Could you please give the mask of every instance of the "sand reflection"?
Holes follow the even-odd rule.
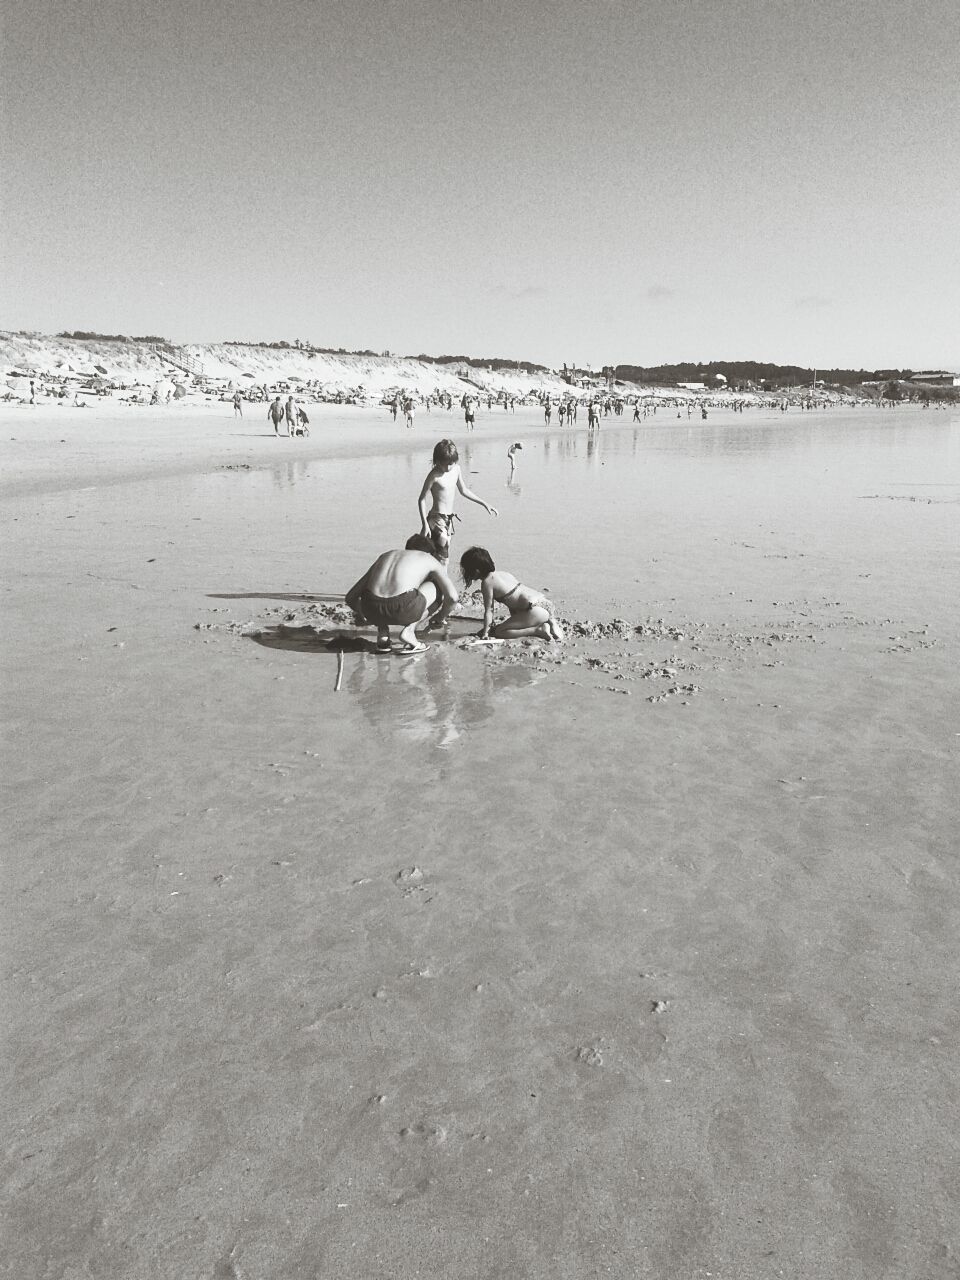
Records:
[[[464,654],[445,645],[435,645],[425,654],[409,658],[364,655],[348,656],[344,686],[379,734],[390,733],[408,743],[445,749],[458,745],[466,732],[494,716],[498,700],[542,679],[545,673],[524,666],[495,664],[476,654]]]

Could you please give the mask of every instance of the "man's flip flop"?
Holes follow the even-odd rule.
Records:
[[[429,649],[430,645],[419,643],[412,646],[401,646],[394,651],[400,656],[404,656],[422,653]]]

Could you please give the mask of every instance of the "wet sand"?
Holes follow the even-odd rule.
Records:
[[[571,640],[469,650],[458,627],[419,658],[385,660],[348,645],[338,694],[334,600],[400,519],[393,499],[405,474],[415,494],[436,424],[418,421],[414,441],[373,415],[333,442],[316,428],[304,451],[278,471],[271,451],[301,443],[246,436],[222,417],[171,420],[139,410],[136,441],[107,418],[0,422],[4,546],[5,996],[7,1271],[23,1278],[590,1277],[954,1277],[960,1264],[960,1087],[957,1083],[960,904],[957,870],[959,420],[942,414],[924,473],[892,467],[932,415],[903,416],[878,445],[877,464],[801,441],[742,481],[758,419],[715,421],[717,457],[698,434],[684,453],[663,422],[645,427],[627,489],[628,427],[588,458],[583,428],[547,456],[533,417],[479,425],[471,484],[501,506],[500,522],[466,512],[462,543],[495,536],[555,594]],[[505,437],[529,439],[514,495],[497,470]],[[587,481],[612,525],[578,526]],[[572,511],[547,529],[537,504],[569,491]]]

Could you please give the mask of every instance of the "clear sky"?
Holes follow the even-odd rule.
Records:
[[[0,327],[160,334],[179,341],[300,338],[323,345],[595,364],[744,359],[843,367],[956,367],[960,357],[960,28],[957,0],[166,0],[13,0],[5,6]]]

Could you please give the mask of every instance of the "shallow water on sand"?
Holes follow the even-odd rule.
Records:
[[[17,1089],[7,1170],[15,1274],[183,1279],[184,1275],[585,1277],[939,1275],[955,1256],[960,884],[955,853],[960,419],[909,409],[655,421],[566,435],[522,414],[459,436],[467,482],[502,510],[497,521],[465,502],[455,545],[487,544],[500,564],[557,597],[571,641],[470,651],[447,639],[412,659],[346,651],[337,693],[338,653],[321,642],[328,600],[417,527],[416,499],[434,441],[454,419],[423,423],[374,457],[375,431],[354,456],[224,464],[217,471],[4,499],[6,793],[0,818],[18,840],[7,870],[6,994]],[[505,447],[518,438],[525,446],[511,488]]]
[[[498,520],[461,498],[452,565],[471,543],[487,546],[496,562],[536,588],[549,590],[564,609],[579,614],[670,605],[709,615],[732,598],[757,605],[815,589],[852,593],[851,601],[880,609],[890,595],[935,608],[946,603],[938,584],[947,559],[955,556],[960,492],[960,413],[906,409],[879,412],[870,409],[730,415],[721,421],[675,420],[666,409],[639,426],[610,418],[592,440],[581,430],[547,432],[526,413],[468,437],[456,433],[466,485],[499,509]],[[416,501],[434,441],[419,429],[407,452],[345,460],[287,460],[273,468],[191,480],[192,490],[250,531],[264,524],[285,544],[314,590],[341,593],[381,549],[399,544],[419,528]],[[512,477],[506,457],[506,444],[516,438],[525,446]],[[450,430],[450,419],[437,419],[440,430]]]

